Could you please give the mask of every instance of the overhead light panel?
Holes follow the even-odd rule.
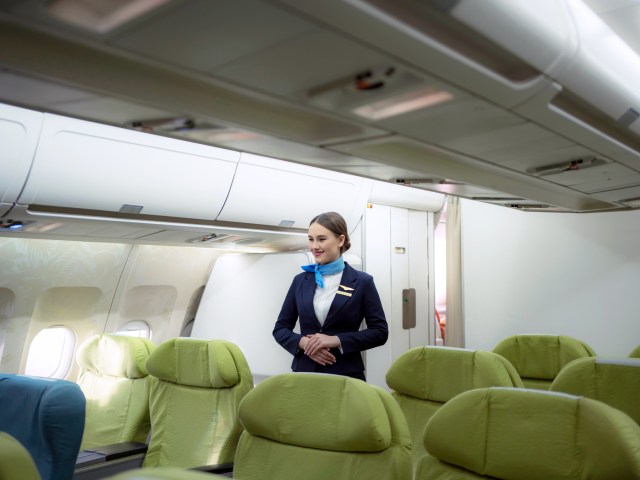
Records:
[[[171,0],[53,0],[46,5],[49,14],[59,20],[99,34],[107,33],[165,4]]]
[[[431,87],[427,87],[422,89],[397,95],[360,106],[352,110],[354,114],[375,121],[397,116],[452,100],[454,97],[451,93]]]

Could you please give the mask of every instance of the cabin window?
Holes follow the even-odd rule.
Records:
[[[69,372],[72,362],[75,345],[75,336],[72,330],[66,327],[60,326],[52,326],[39,332],[32,341],[29,350],[25,372],[26,375],[50,378],[63,379]]]
[[[120,327],[116,333],[117,335],[130,336],[134,337],[150,339],[151,337],[151,331],[149,325],[146,321],[142,320],[132,320],[127,322]]]

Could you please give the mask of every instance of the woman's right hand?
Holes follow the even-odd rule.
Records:
[[[335,357],[328,348],[323,348],[318,350],[312,354],[305,352],[305,356],[306,355],[317,363],[324,366],[333,364],[337,361]],[[299,343],[299,347],[301,350],[305,350],[310,340],[310,337],[302,337]]]

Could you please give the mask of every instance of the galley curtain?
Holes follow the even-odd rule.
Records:
[[[465,347],[464,328],[464,322],[462,308],[462,280],[461,247],[461,211],[459,197],[447,197],[446,240],[446,268],[447,272],[446,303],[446,346]]]

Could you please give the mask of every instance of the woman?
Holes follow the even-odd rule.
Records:
[[[310,222],[308,233],[308,246],[317,263],[301,267],[305,271],[295,276],[285,299],[273,332],[274,337],[279,344],[293,355],[292,370],[296,372],[320,372],[344,375],[366,380],[361,351],[383,345],[388,337],[388,328],[381,302],[372,277],[364,272],[357,271],[344,262],[342,254],[351,247],[346,222],[342,216],[335,212],[328,212],[317,216]],[[300,334],[292,332],[298,319],[300,323]],[[364,318],[367,328],[359,330]]]

